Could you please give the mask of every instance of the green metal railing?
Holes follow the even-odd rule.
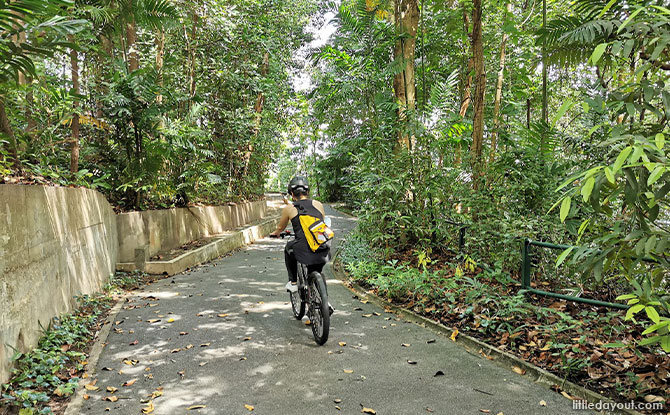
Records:
[[[526,293],[530,293],[544,296],[594,305],[627,310],[629,306],[622,304],[601,301],[592,299],[560,294],[536,289],[531,287],[531,271],[532,266],[531,255],[531,246],[559,250],[565,250],[572,246],[555,244],[525,239],[522,246],[522,263],[521,267],[522,281],[522,288],[521,292]]]

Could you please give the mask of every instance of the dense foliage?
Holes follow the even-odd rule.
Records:
[[[620,294],[632,305],[628,318],[645,309],[650,333],[659,334],[644,342],[658,343],[669,352],[667,288],[668,251],[667,218],[667,137],[670,96],[667,80],[670,69],[670,12],[662,2],[578,0],[571,4],[548,1],[545,23],[534,2],[421,2],[414,60],[408,64],[408,55],[395,53],[413,35],[399,22],[398,7],[412,9],[411,0],[397,2],[344,0],[336,12],[337,34],[316,55],[317,84],[312,94],[312,116],[322,123],[324,156],[313,169],[313,174],[330,188],[323,196],[343,199],[358,209],[361,232],[372,246],[381,246],[383,259],[435,261],[453,257],[459,228],[466,226],[466,253],[473,258],[518,276],[523,238],[576,246],[561,254],[536,252],[534,278],[551,281],[551,288],[612,301]],[[398,92],[398,75],[404,78],[405,94]],[[412,86],[417,90],[412,102]]]
[[[290,85],[294,52],[310,37],[304,29],[315,10],[314,2],[304,0],[286,1],[264,0],[254,1],[88,0],[0,2],[0,16],[12,17],[3,21],[0,49],[0,141],[0,173],[8,183],[18,180],[83,185],[99,189],[121,208],[162,207],[197,202],[217,203],[258,197],[263,194],[268,167],[281,146],[281,132],[285,130],[295,96]]]

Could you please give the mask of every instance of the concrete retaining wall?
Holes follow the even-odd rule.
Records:
[[[92,190],[54,187],[11,185],[0,185],[0,381],[7,381],[10,368],[10,359],[14,353],[13,348],[25,353],[35,346],[41,333],[40,325],[46,328],[53,317],[71,310],[75,303],[73,296],[92,293],[100,290],[114,271],[117,260],[118,244],[115,214],[104,196]]]
[[[119,256],[118,261],[122,263],[135,262],[135,249],[147,246],[149,257],[159,252],[179,247],[191,241],[219,234],[262,219],[267,216],[267,204],[265,200],[253,202],[226,206],[207,206],[123,213],[117,216],[117,227],[120,243]]]

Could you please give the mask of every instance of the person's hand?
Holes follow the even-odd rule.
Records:
[[[270,233],[269,237],[272,238],[279,238],[281,232],[277,230],[273,231],[275,232]]]

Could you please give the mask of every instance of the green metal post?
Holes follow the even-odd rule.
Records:
[[[531,243],[528,239],[524,239],[522,247],[522,271],[521,269],[522,277],[522,288],[527,289],[531,287],[530,279],[531,277],[531,270],[530,249]]]

